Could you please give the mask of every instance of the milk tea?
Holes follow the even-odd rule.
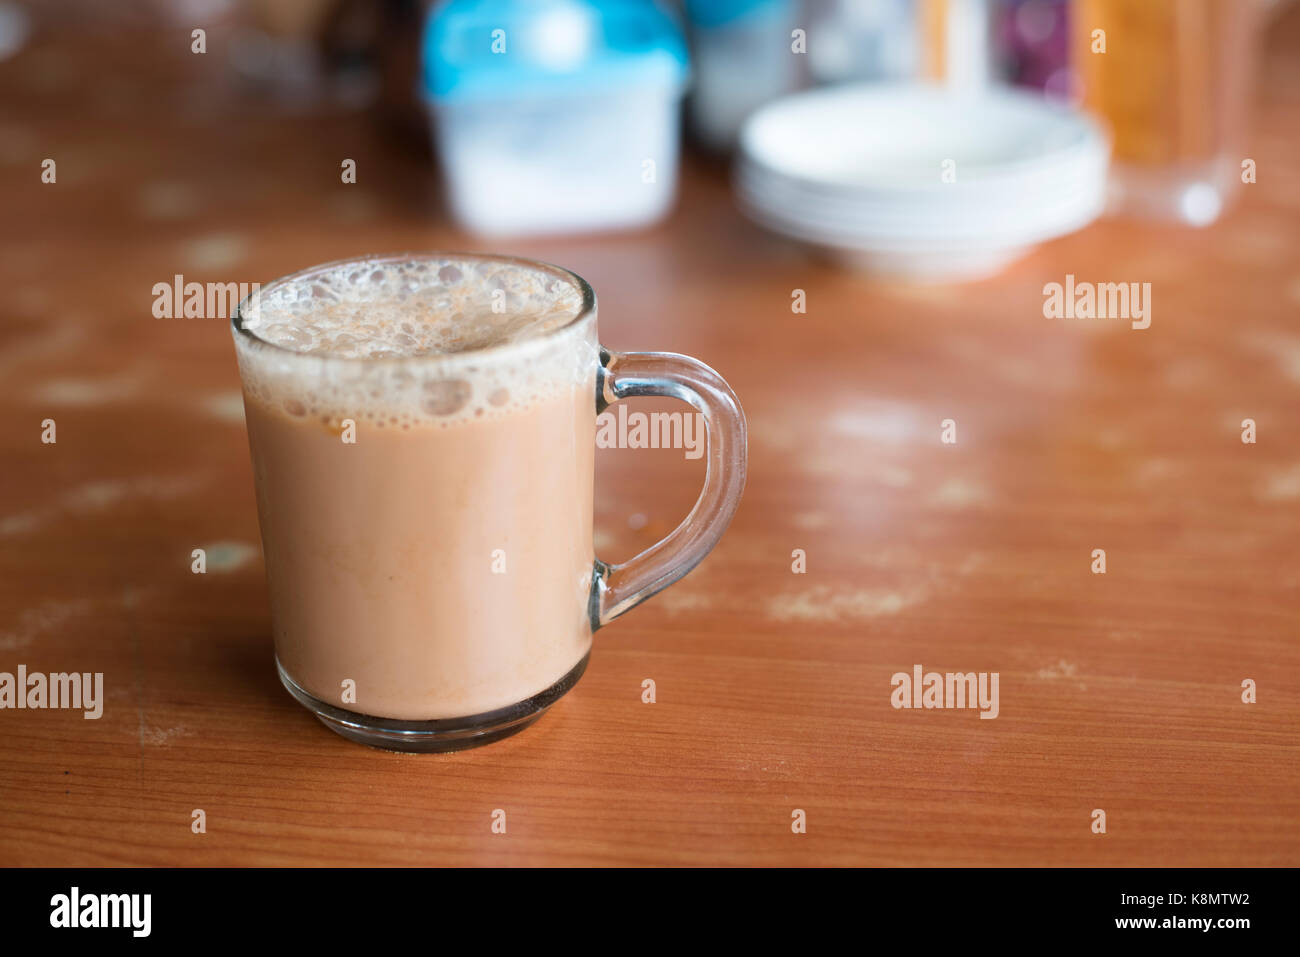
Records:
[[[582,662],[592,644],[588,605],[593,573],[592,518],[597,352],[593,317],[581,319],[582,291],[564,280],[511,262],[437,261],[350,263],[313,271],[268,288],[247,305],[245,327],[252,336],[236,337],[268,578],[276,654],[283,670],[306,692],[335,707],[387,718],[417,720],[474,716],[523,701],[551,687]]]

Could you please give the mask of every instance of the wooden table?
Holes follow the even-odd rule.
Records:
[[[104,672],[107,701],[97,722],[72,711],[0,711],[0,864],[495,864],[1300,865],[1300,433],[1300,168],[1300,16],[1272,31],[1252,149],[1260,174],[1233,212],[1204,232],[1109,221],[1043,247],[993,280],[936,289],[870,280],[826,265],[750,225],[734,210],[723,165],[688,161],[677,212],[662,227],[636,235],[485,244],[448,227],[428,160],[397,146],[361,113],[289,110],[233,86],[218,57],[190,55],[187,31],[93,30],[42,39],[0,66],[1,282],[0,670]],[[331,734],[282,690],[273,671],[267,599],[233,350],[224,320],[153,318],[151,286],[163,280],[263,281],[316,262],[368,252],[434,248],[490,249],[549,259],[578,271],[599,290],[602,338],[611,348],[685,351],[713,364],[742,396],[750,426],[750,482],[735,522],[715,553],[689,578],[601,633],[582,683],[533,728],[487,749],[419,758],[365,749]],[[631,555],[680,521],[697,493],[701,463],[662,449],[599,453],[597,552],[610,559]],[[1042,287],[1070,273],[1082,280],[1152,282],[1153,325],[1044,319]],[[890,677],[919,665],[938,672],[998,672],[1001,712],[893,709]],[[190,573],[194,547],[209,549],[208,574]],[[358,184],[340,183],[342,159],[357,160]],[[43,158],[57,159],[57,183],[40,182]],[[792,290],[806,290],[807,314],[791,313]],[[956,420],[957,443],[940,442],[943,419]],[[1241,442],[1242,419],[1257,422],[1258,442]],[[45,418],[56,420],[57,444],[40,442]],[[657,703],[642,703],[644,678],[657,682]],[[506,810],[506,834],[492,834],[493,810]],[[1242,703],[1245,678],[1257,683],[1258,703]],[[1093,833],[1093,809],[1106,811],[1106,834]],[[1107,554],[1106,574],[1091,573],[1096,548]],[[192,832],[193,810],[205,811],[207,833]],[[792,572],[794,549],[806,551],[806,573]],[[792,833],[794,810],[806,812],[806,834]]]

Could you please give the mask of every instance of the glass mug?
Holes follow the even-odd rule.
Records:
[[[597,343],[595,293],[583,278],[553,265],[499,256],[437,253],[373,257],[325,264],[273,281],[243,301],[232,317],[265,555],[278,671],[287,690],[332,730],[354,741],[391,750],[422,752],[455,750],[495,741],[529,725],[576,683],[587,665],[593,632],[688,573],[714,547],[737,508],[746,475],[746,426],[737,398],[720,376],[695,359],[669,353],[612,353]],[[708,435],[704,488],[693,510],[671,534],[626,563],[609,565],[594,556],[592,533],[596,415],[611,403],[630,396],[672,396],[704,413]]]

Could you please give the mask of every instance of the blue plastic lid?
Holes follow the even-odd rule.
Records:
[[[685,0],[685,9],[688,20],[695,25],[705,27],[715,27],[755,17],[767,18],[777,14],[793,12],[793,0]]]
[[[679,90],[685,83],[688,63],[684,35],[675,18],[651,0],[449,0],[434,7],[425,26],[422,51],[424,94],[437,101],[537,98],[563,94],[600,92],[634,87]]]

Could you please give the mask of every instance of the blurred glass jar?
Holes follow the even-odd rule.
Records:
[[[921,74],[924,61],[921,46],[920,14],[923,7],[941,8],[943,4],[934,0],[812,0],[808,3],[809,29],[808,69],[814,83],[821,84],[860,81],[913,80]]]
[[[794,0],[686,0],[685,9],[690,31],[694,69],[694,86],[689,102],[692,129],[707,147],[721,151],[732,148],[744,119],[758,107],[797,88],[801,78],[793,48],[797,9]]]
[[[1241,178],[1256,30],[1255,0],[1080,0],[1073,15],[1073,50],[1084,106],[1108,122],[1113,140],[1111,206],[1113,211],[1204,226],[1217,219]]]

